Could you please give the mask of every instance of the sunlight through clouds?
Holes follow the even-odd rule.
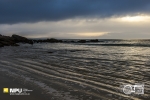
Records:
[[[129,22],[143,22],[150,21],[150,16],[126,16],[119,19],[122,21]]]
[[[77,33],[78,36],[91,37],[101,36],[110,32],[94,32],[92,33]]]
[[[149,35],[150,30],[149,25],[150,27],[150,16],[146,15],[138,15],[136,16],[128,16],[120,17],[102,18],[77,18],[69,19],[58,21],[43,21],[35,23],[27,23],[7,24],[1,24],[0,27],[0,34],[10,35],[13,34],[19,34],[26,37],[31,38],[42,38],[46,37],[53,38],[67,38],[71,39],[72,38],[76,39],[81,38],[140,38],[146,38],[150,37],[150,33]]]

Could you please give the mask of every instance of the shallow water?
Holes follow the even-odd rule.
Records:
[[[150,44],[148,40],[116,40],[110,40],[106,40],[98,43],[90,43],[80,44],[74,43],[70,44],[60,43],[43,43],[35,44],[32,46],[27,44],[23,44],[19,47],[8,47],[0,48],[0,63],[1,71],[5,71],[12,76],[19,77],[28,82],[34,83],[36,87],[41,87],[45,93],[54,95],[54,98],[64,100],[115,100],[132,99],[136,100],[141,99],[150,100],[150,48],[147,46]],[[129,84],[133,85],[136,83],[144,83],[144,94],[139,95],[135,94],[126,95],[122,90],[121,86],[124,84]]]

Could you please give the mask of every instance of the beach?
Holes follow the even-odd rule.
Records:
[[[4,94],[0,98],[8,100],[14,97],[14,100],[20,100],[18,99],[27,100],[88,100],[110,100],[114,99],[119,100],[149,100],[150,95],[149,88],[150,83],[149,76],[150,69],[149,68],[149,61],[150,57],[148,44],[143,41],[137,44],[137,41],[118,41],[107,40],[106,42],[92,43],[35,43],[34,45],[26,44],[19,44],[19,47],[15,47],[7,46],[0,49],[0,69],[2,82],[1,80],[0,84],[1,88],[7,87],[12,88],[25,88],[33,90],[30,96],[8,96],[8,94]],[[135,83],[144,84],[144,94],[140,94],[138,95],[133,93],[128,95],[123,92],[121,86],[125,84],[135,85]],[[111,46],[112,42],[114,44]]]
[[[0,94],[0,100],[150,100],[150,0],[0,0]]]
[[[31,86],[20,83],[19,81],[14,79],[9,76],[5,75],[4,73],[0,73],[0,81],[1,79],[0,84],[1,91],[0,94],[0,100],[52,100],[43,95],[41,91],[36,89]],[[30,92],[30,95],[11,95],[8,93],[3,93],[3,88],[24,88],[29,89],[34,91]]]

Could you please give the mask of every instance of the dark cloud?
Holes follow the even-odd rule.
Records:
[[[140,13],[149,13],[150,11],[150,0],[0,0],[0,23],[3,24],[7,24],[29,22],[49,21],[56,21],[70,18],[79,17],[106,17],[117,16]]]

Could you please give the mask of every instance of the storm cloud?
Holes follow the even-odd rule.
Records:
[[[150,0],[0,0],[0,24],[7,24],[24,23],[28,23],[46,21],[58,21],[67,19],[78,18],[93,18],[91,17],[98,18],[103,18],[117,16],[121,16],[139,14],[149,14],[150,12]]]
[[[123,39],[144,38],[149,38],[150,36],[149,31],[150,33],[150,27],[149,29],[150,24],[149,19],[150,21],[150,17],[147,17],[149,18],[139,22],[137,22],[123,21],[118,18],[98,19],[92,19],[94,18],[88,19],[70,19],[58,21],[56,22],[54,21],[50,22],[52,21],[44,22],[46,21],[34,23],[28,23],[8,24],[1,24],[0,27],[0,34],[5,35],[11,36],[12,34],[16,34],[30,38],[52,38],[71,39],[87,39],[96,38],[103,39],[101,38],[108,39]]]

